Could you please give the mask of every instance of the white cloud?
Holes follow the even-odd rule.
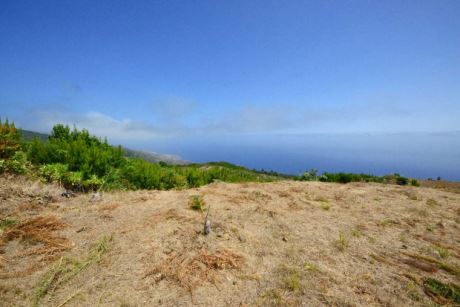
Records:
[[[79,129],[87,129],[92,134],[102,137],[107,137],[111,140],[119,141],[130,140],[146,140],[161,137],[167,134],[157,127],[141,122],[128,119],[115,119],[108,115],[95,111],[91,111],[84,114],[73,114],[69,112],[53,111],[40,110],[34,112],[33,117],[39,120],[31,126],[26,126],[27,128],[43,132],[49,132],[55,124],[61,123],[71,127],[75,126]]]

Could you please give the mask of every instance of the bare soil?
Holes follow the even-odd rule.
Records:
[[[28,306],[35,304],[46,306],[139,306],[143,305],[188,306],[320,306],[327,305],[350,306],[429,306],[437,304],[455,305],[455,302],[428,291],[424,283],[427,278],[434,278],[446,284],[460,284],[460,193],[426,187],[407,187],[368,183],[339,184],[285,181],[273,183],[228,184],[216,183],[197,189],[174,191],[137,191],[104,193],[99,200],[86,193],[69,198],[61,196],[62,190],[58,187],[18,177],[0,177],[0,219],[3,224],[0,236],[0,306]],[[190,210],[189,200],[194,195],[203,195],[206,204],[204,212]],[[204,218],[208,207],[212,230],[209,236],[202,235]],[[108,238],[103,247],[97,245],[101,238]]]

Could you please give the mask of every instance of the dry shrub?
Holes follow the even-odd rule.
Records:
[[[146,273],[145,277],[155,274],[155,279],[158,281],[165,278],[178,283],[181,287],[185,288],[191,292],[192,290],[205,281],[215,284],[219,280],[216,271],[226,269],[236,269],[240,267],[243,261],[243,257],[228,250],[219,250],[210,255],[207,250],[202,249],[197,255],[181,254],[177,252],[172,252],[162,261],[150,271]]]
[[[53,216],[41,216],[29,219],[12,227],[3,233],[1,245],[16,239],[34,245],[41,244],[41,246],[32,250],[25,252],[18,256],[35,255],[45,255],[44,258],[48,260],[52,259],[58,254],[70,248],[69,242],[66,238],[54,235],[53,232],[62,229],[68,225],[63,223]]]

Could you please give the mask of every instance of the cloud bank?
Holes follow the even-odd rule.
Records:
[[[230,108],[219,108],[219,105],[208,105],[181,98],[174,97],[166,99],[155,99],[139,108],[142,116],[134,118],[128,116],[120,118],[112,115],[107,107],[103,113],[95,109],[77,113],[74,108],[64,105],[46,105],[17,108],[18,118],[12,117],[24,128],[48,133],[54,124],[60,123],[87,129],[92,133],[102,137],[106,136],[116,142],[149,140],[163,138],[253,134],[297,134],[320,133],[357,133],[380,132],[387,133],[421,131],[439,131],[454,130],[449,119],[442,122],[442,119],[434,120],[432,114],[427,113],[431,118],[431,122],[427,125],[429,119],[419,115],[416,111],[407,109],[400,104],[376,102],[336,105],[308,105],[284,103],[260,104],[240,104]]]

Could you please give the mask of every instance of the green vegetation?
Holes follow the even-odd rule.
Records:
[[[408,185],[409,179],[400,175],[396,173],[392,175],[381,176],[377,176],[368,174],[358,173],[360,174],[350,173],[343,173],[345,172],[333,173],[325,172],[321,175],[318,175],[318,171],[314,169],[306,172],[302,175],[295,178],[296,180],[305,181],[314,181],[329,182],[344,183],[342,184],[353,182],[368,182],[385,183],[389,183],[401,185]],[[418,180],[412,179],[410,184],[414,186],[419,186]]]
[[[78,191],[122,189],[156,189],[165,190],[197,187],[217,181],[234,182],[242,182],[257,181],[264,182],[277,180],[282,177],[262,171],[252,171],[245,168],[224,162],[217,162],[202,164],[176,165],[169,165],[163,162],[153,163],[137,158],[125,158],[125,151],[121,146],[115,147],[109,144],[107,140],[102,140],[94,136],[84,129],[80,131],[60,124],[54,126],[48,140],[44,141],[37,137],[29,141],[21,139],[21,132],[7,121],[3,125],[0,121],[0,172],[24,173],[28,171],[48,182],[55,182],[68,189]]]
[[[320,206],[323,210],[327,210],[326,211],[330,209],[331,206],[330,205],[328,202],[321,202]]]
[[[456,304],[460,304],[460,289],[457,285],[451,284],[447,284],[443,283],[436,279],[432,278],[426,278],[423,283],[425,290],[432,295],[436,297],[441,297],[445,299],[450,300],[456,303]]]
[[[434,249],[439,256],[443,259],[446,259],[450,257],[450,253],[448,249],[445,248],[440,246],[436,246]]]
[[[202,186],[216,181],[233,182],[266,182],[284,179],[346,183],[351,182],[369,182],[392,183],[406,186],[410,180],[397,174],[380,177],[366,174],[340,173],[324,173],[319,177],[317,170],[312,169],[299,176],[294,176],[273,172],[252,170],[225,162],[213,162],[202,164],[170,165],[164,162],[153,163],[141,158],[119,146],[115,147],[109,144],[107,138],[103,140],[92,135],[85,129],[80,131],[60,124],[54,126],[49,136],[28,131],[21,138],[21,131],[7,120],[3,124],[0,119],[0,174],[5,172],[23,174],[29,173],[33,176],[38,176],[48,182],[55,182],[68,189],[79,191],[122,189],[157,189],[162,190],[192,188]],[[418,182],[414,179],[409,182],[414,186],[418,186]]]
[[[339,233],[339,238],[335,241],[335,245],[339,251],[343,252],[344,251],[345,251],[349,244],[345,234],[342,232]]]
[[[7,229],[14,225],[18,222],[16,219],[10,218],[3,218],[5,219],[0,219],[0,235]]]
[[[189,204],[190,208],[193,210],[202,212],[203,211],[205,206],[205,202],[202,196],[200,195],[195,195],[191,197]]]

